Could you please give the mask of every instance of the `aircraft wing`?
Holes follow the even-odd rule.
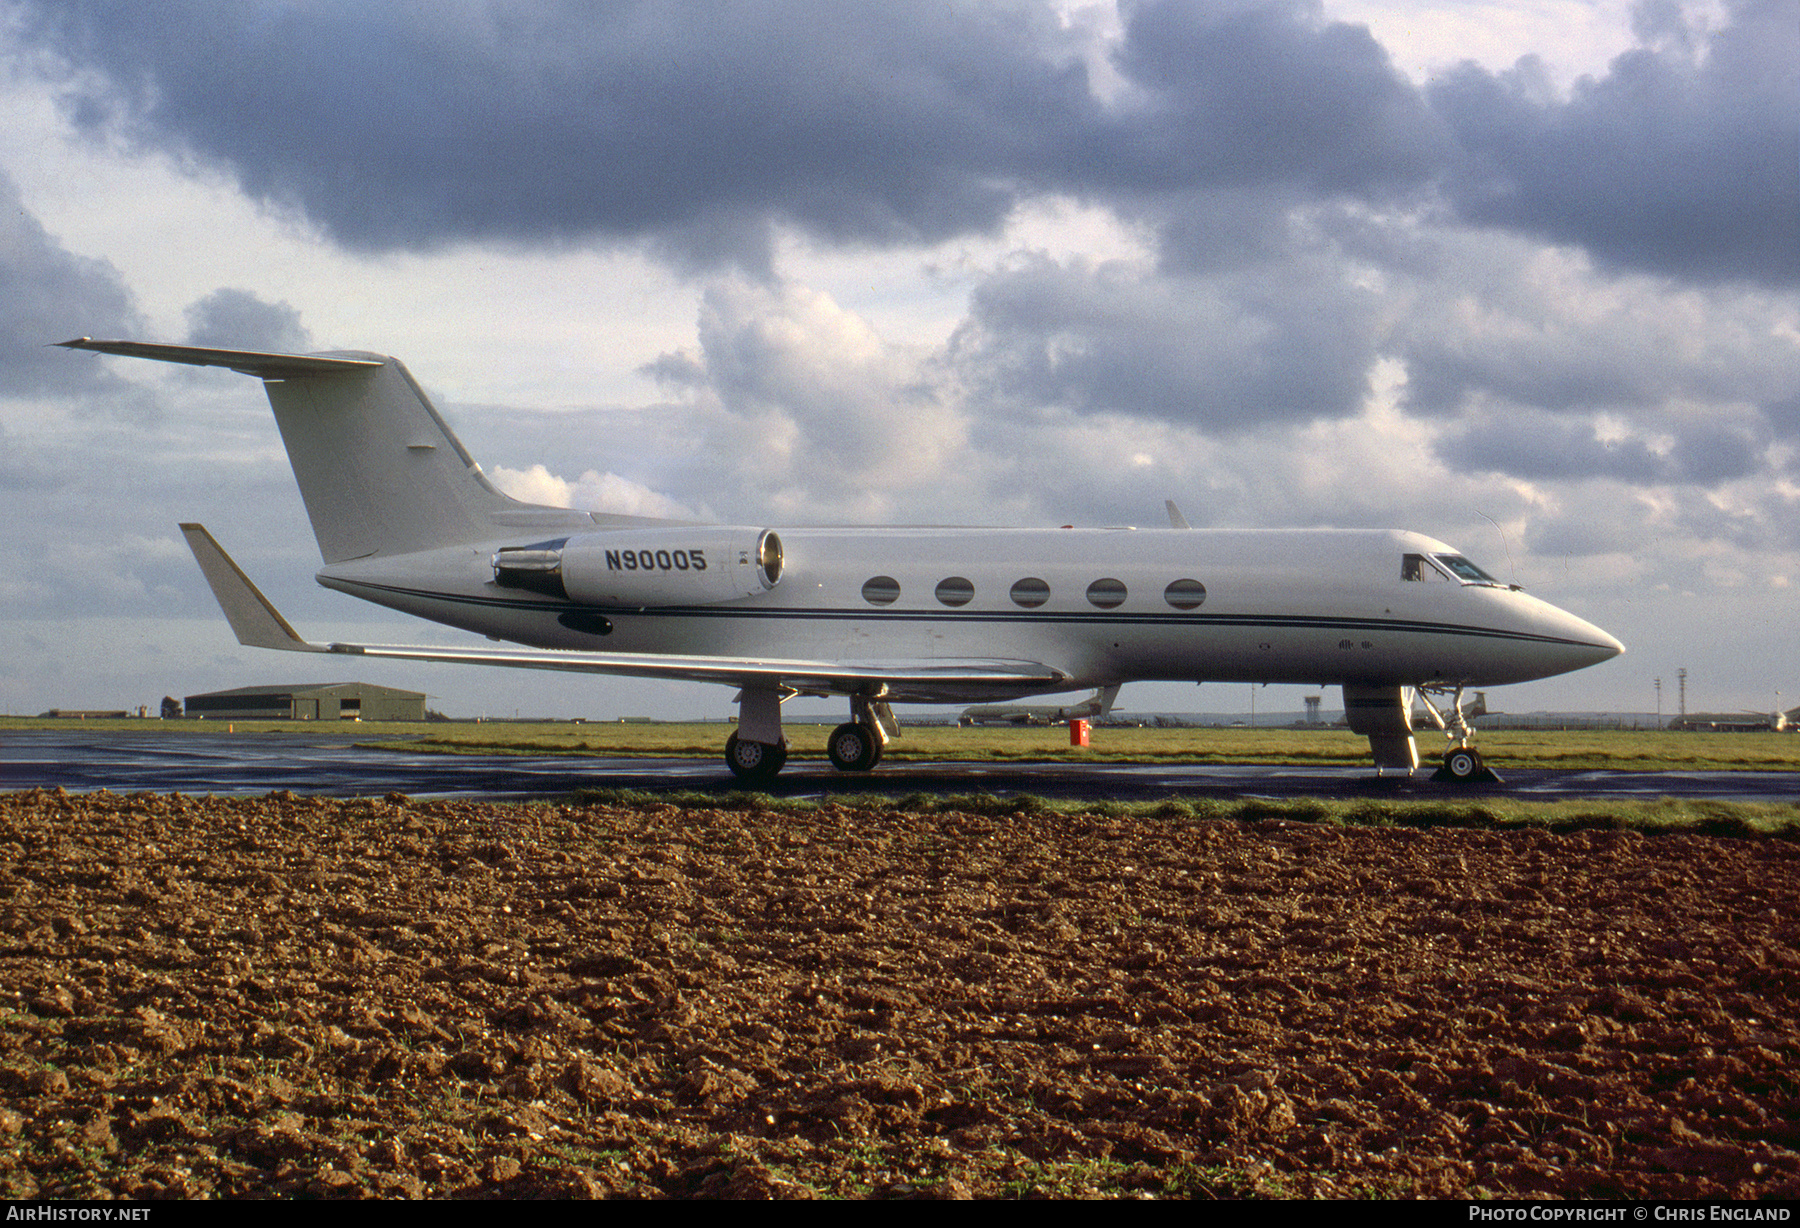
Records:
[[[895,693],[931,693],[1000,688],[1024,693],[1055,689],[1070,678],[1064,671],[1033,661],[998,659],[925,659],[830,661],[636,653],[592,653],[518,648],[454,647],[311,643],[300,636],[199,523],[179,526],[240,643],[246,646],[315,653],[324,652],[373,658],[459,663],[717,683],[741,687],[759,685],[842,693],[856,692],[884,683]]]
[[[737,686],[774,684],[800,690],[843,692],[882,682],[902,692],[930,692],[968,688],[1006,687],[1027,690],[1056,685],[1069,679],[1063,672],[1037,662],[1000,659],[925,659],[833,661],[621,653],[591,653],[505,648],[444,648],[424,646],[358,645],[335,643],[325,647],[330,652],[376,658],[447,662],[707,682]]]
[[[240,643],[246,646],[309,652],[330,651],[327,646],[309,643],[299,635],[201,524],[184,522],[180,527],[200,568]]]

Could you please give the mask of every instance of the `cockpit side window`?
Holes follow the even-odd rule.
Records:
[[[1448,582],[1452,576],[1430,557],[1422,554],[1409,553],[1402,556],[1402,581],[1431,582]]]

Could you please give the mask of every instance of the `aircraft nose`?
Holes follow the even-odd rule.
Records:
[[[1626,649],[1623,643],[1599,627],[1565,611],[1558,610],[1563,626],[1559,629],[1561,637],[1567,641],[1573,650],[1584,658],[1578,668],[1601,663],[1624,653]]]

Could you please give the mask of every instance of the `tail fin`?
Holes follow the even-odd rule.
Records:
[[[81,338],[60,344],[65,347],[191,365],[225,367],[263,380],[325,563],[487,541],[512,530],[658,524],[645,518],[579,512],[519,503],[493,487],[398,359],[362,352],[298,355]]]
[[[328,563],[475,542],[494,536],[494,514],[521,506],[492,487],[399,360],[383,357],[378,367],[279,377],[264,375],[265,386],[324,560]],[[342,357],[376,359],[373,354]]]
[[[225,367],[263,379],[324,560],[328,563],[481,541],[495,536],[496,513],[527,508],[492,487],[402,364],[394,358],[364,353],[293,355],[80,338],[63,346],[191,365]]]

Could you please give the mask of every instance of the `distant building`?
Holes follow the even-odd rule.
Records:
[[[426,694],[366,683],[350,682],[335,684],[296,684],[246,687],[188,696],[184,702],[189,718],[251,720],[303,720],[424,721]]]
[[[1763,714],[1750,712],[1728,713],[1705,713],[1684,715],[1670,722],[1668,728],[1674,731],[1693,732],[1786,732],[1792,727],[1795,716],[1800,709],[1787,712],[1774,712]]]

